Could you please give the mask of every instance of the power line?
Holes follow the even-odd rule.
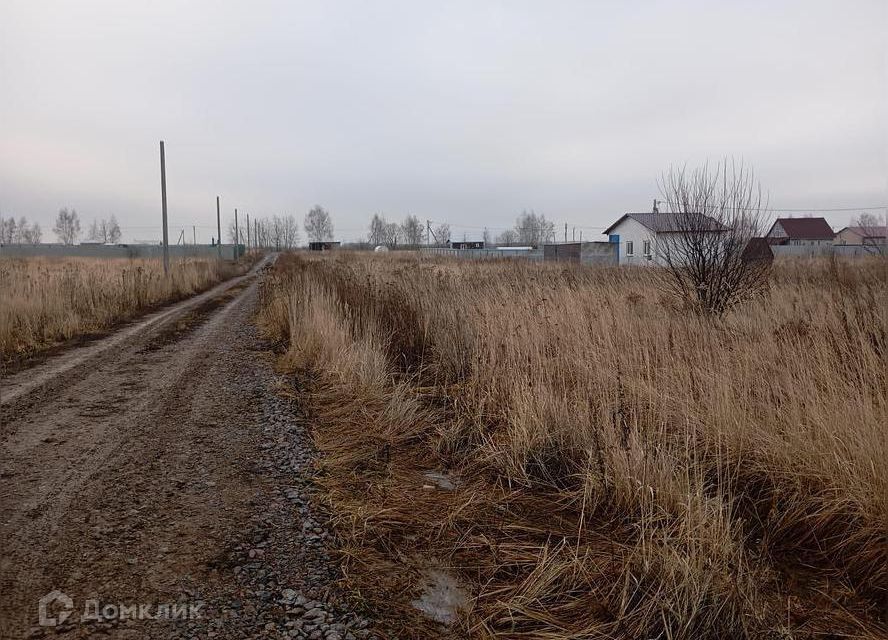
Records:
[[[879,206],[855,207],[829,208],[773,208],[769,207],[749,208],[743,208],[744,210],[753,211],[778,212],[797,212],[801,213],[826,212],[850,212],[857,211],[880,210],[888,209],[888,205],[883,205]],[[674,205],[677,203],[667,202],[665,204]],[[729,210],[734,208],[726,207],[724,209]]]
[[[884,205],[882,206],[862,207],[840,208],[819,208],[797,209],[788,209],[766,208],[760,210],[783,212],[845,212],[854,211],[877,210],[881,210],[888,209],[888,205]]]

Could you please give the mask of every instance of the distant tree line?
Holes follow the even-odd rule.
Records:
[[[503,246],[539,246],[553,239],[554,233],[554,223],[546,219],[545,215],[536,213],[532,208],[531,210],[525,210],[517,217],[515,227],[504,231],[496,238],[496,243]]]
[[[260,218],[251,218],[248,229],[245,217],[237,226],[237,232],[240,237],[236,237],[235,225],[233,221],[228,225],[228,241],[233,244],[237,243],[253,247],[278,251],[294,249],[299,245],[300,241],[299,225],[292,213]]]
[[[407,215],[403,222],[388,221],[383,213],[377,213],[372,216],[366,243],[372,246],[385,246],[391,248],[399,247],[410,248],[417,247],[424,244],[439,245],[447,245],[450,241],[450,232],[449,225],[445,224],[438,225],[433,228],[423,225],[422,221],[415,215]]]
[[[23,216],[17,220],[13,217],[6,218],[0,217],[0,244],[4,245],[17,244],[40,244],[42,237],[42,231],[40,225],[37,223],[30,224],[26,218]]]

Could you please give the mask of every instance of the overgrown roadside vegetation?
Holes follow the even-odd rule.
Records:
[[[20,259],[2,258],[0,262],[0,364],[14,367],[31,357],[73,339],[105,331],[118,324],[165,304],[179,300],[200,292],[224,280],[244,272],[249,266],[250,262],[232,263],[211,259],[189,259],[172,261],[169,278],[164,278],[161,260],[150,259],[106,259],[84,258],[46,259],[42,258]]]
[[[346,582],[368,605],[391,614],[404,636],[423,637],[446,631],[413,608],[431,569],[457,576],[470,594],[455,632],[480,637],[748,638],[809,637],[884,637],[888,566],[888,434],[888,283],[884,261],[783,263],[775,268],[768,295],[713,319],[673,307],[646,269],[586,269],[508,262],[487,263],[341,254],[335,257],[280,259],[265,284],[260,321],[269,335],[289,345],[282,363],[295,372],[322,456],[322,480],[335,518]],[[428,471],[448,474],[445,486],[429,480]]]

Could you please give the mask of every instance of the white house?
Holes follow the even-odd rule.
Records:
[[[618,261],[619,265],[664,265],[663,254],[668,247],[670,239],[669,234],[682,233],[682,221],[679,215],[671,213],[648,213],[626,213],[603,232],[611,241],[619,244]],[[714,219],[706,217],[712,226],[713,234],[724,228]]]

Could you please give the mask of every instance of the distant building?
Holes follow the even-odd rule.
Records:
[[[754,237],[749,239],[745,248],[741,255],[741,259],[746,262],[772,262],[775,258],[771,243],[765,237]]]
[[[766,236],[769,242],[774,245],[805,246],[817,247],[832,245],[835,235],[832,229],[823,217],[815,218],[778,218],[774,223]]]
[[[616,243],[606,242],[567,242],[563,243],[543,244],[543,257],[545,261],[569,262],[582,264],[613,265],[618,264],[618,254],[619,248]]]
[[[320,242],[309,242],[309,250],[314,251],[327,251],[339,248],[341,242],[325,241]]]
[[[471,249],[484,249],[485,245],[484,241],[451,241],[450,246],[451,249],[458,249],[462,250]]]
[[[860,227],[862,226],[848,226],[840,230],[836,235],[834,240],[834,244],[839,245],[885,245],[888,241],[888,227],[884,226]]]
[[[618,245],[618,264],[623,265],[663,265],[665,253],[674,234],[681,234],[686,225],[680,214],[669,213],[649,212],[647,213],[626,213],[602,233],[609,237],[609,242]],[[705,221],[711,229],[703,232],[717,234],[723,232],[725,228],[718,221],[708,216],[702,216],[701,220]]]

